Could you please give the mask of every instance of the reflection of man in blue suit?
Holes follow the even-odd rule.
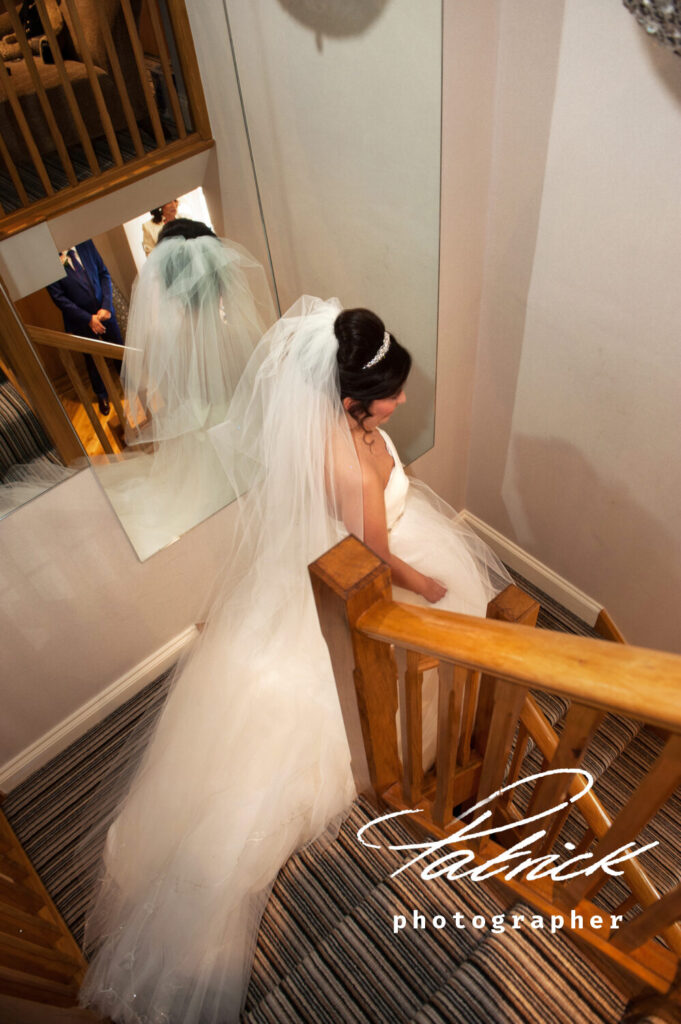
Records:
[[[89,240],[59,254],[66,272],[65,277],[47,287],[47,291],[62,313],[65,332],[123,345],[123,341],[113,308],[111,276],[93,242]],[[110,410],[107,391],[92,357],[86,354],[88,373],[102,414],[107,415]]]

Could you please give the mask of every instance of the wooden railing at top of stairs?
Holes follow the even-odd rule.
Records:
[[[126,425],[126,415],[116,386],[106,361],[107,357],[122,362],[125,348],[120,345],[27,324],[26,329],[32,342],[54,348],[58,351],[59,357],[74,390],[85,411],[105,454],[113,454],[113,449],[94,408],[93,401],[74,360],[74,353],[92,356],[110,397],[122,426]]]
[[[517,622],[493,621],[392,602],[389,568],[352,536],[315,561],[310,570],[322,630],[329,646],[359,791],[373,791],[379,805],[395,812],[417,811],[400,819],[435,841],[447,838],[471,820],[454,816],[505,788],[492,804],[494,833],[443,846],[436,855],[464,849],[475,855],[470,864],[483,866],[513,844],[544,828],[528,856],[548,856],[569,814],[576,814],[584,833],[577,849],[560,857],[589,857],[593,864],[633,840],[681,783],[681,656],[530,628]],[[681,885],[662,895],[637,859],[618,865],[628,895],[612,913],[624,922],[618,927],[592,900],[610,878],[602,869],[565,880],[513,878],[497,872],[493,881],[561,923],[593,955],[627,979],[633,988],[670,992],[681,960]],[[659,756],[613,821],[592,790],[580,795],[588,784],[579,767],[606,711],[665,729],[666,742]],[[434,769],[424,773],[422,759],[422,694],[424,656],[439,672],[437,749]],[[530,827],[515,803],[516,790],[506,788],[521,778],[528,739],[543,755],[542,771],[534,778],[526,814],[547,816]],[[571,703],[560,735],[552,728],[529,691],[559,694]],[[398,754],[397,723],[398,705],[403,759]],[[624,918],[637,905],[642,909],[634,918]],[[422,871],[423,861],[408,870]]]
[[[8,237],[210,148],[213,143],[197,57],[194,47],[185,0],[145,0],[141,3],[123,0],[117,5],[94,3],[88,13],[99,20],[97,26],[83,24],[88,20],[76,0],[64,0],[62,9],[87,80],[75,91],[70,75],[73,54],[61,52],[60,41],[55,35],[45,0],[37,0],[35,8],[52,51],[52,82],[48,85],[43,74],[45,62],[35,57],[13,2],[4,4],[45,123],[43,132],[26,116],[12,77],[0,61],[0,86],[28,159],[20,163],[4,139],[0,137],[0,165],[10,178],[17,196],[17,209],[0,207],[0,238]],[[76,172],[72,133],[74,128],[89,170],[86,178]],[[152,85],[145,53],[145,43],[157,57],[162,84]],[[95,27],[108,70],[95,66],[100,62],[91,48],[91,33]],[[105,139],[112,161],[99,158],[93,144],[97,138]],[[143,42],[139,24],[141,7],[145,8],[150,32]],[[128,134],[134,151],[126,154],[121,150],[121,130]],[[159,94],[167,98],[170,110],[165,122],[159,104]],[[143,140],[139,128],[147,117],[150,134]],[[108,101],[102,90],[102,81],[108,85]],[[87,113],[94,106],[98,115]]]
[[[77,1001],[78,991],[86,969],[86,961],[3,814],[0,812],[0,1020],[18,1020],[20,1016],[2,1017],[4,998],[28,1000],[56,1007],[72,1007]],[[53,1019],[46,1013],[39,1020],[46,1021]]]

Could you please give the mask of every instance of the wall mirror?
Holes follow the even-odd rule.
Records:
[[[212,67],[223,95],[231,88],[237,113],[232,124],[221,120],[223,108],[209,111],[219,154],[238,130],[247,140],[265,237],[240,237],[238,208],[242,198],[229,182],[206,190],[206,198],[182,197],[180,213],[214,223],[219,234],[265,256],[279,309],[287,309],[302,293],[339,297],[344,305],[374,308],[415,357],[407,403],[390,427],[404,461],[412,461],[433,444],[438,291],[442,18],[441,0],[426,0],[416,8],[409,0],[383,0],[367,10],[337,12],[339,6],[265,0],[253,6],[226,2],[212,33]],[[157,514],[150,518],[145,461],[151,465],[151,451],[140,451],[132,481],[123,420],[126,415],[116,369],[120,352],[104,347],[94,360],[108,397],[109,412],[102,412],[81,350],[64,358],[54,332],[64,332],[64,317],[44,288],[18,301],[17,308],[25,324],[38,328],[34,343],[96,473],[141,560],[147,558],[235,497],[227,487],[216,500],[178,519],[167,502],[157,502]],[[145,261],[141,233],[149,211],[125,209],[126,222],[91,238],[114,282],[114,312],[126,344],[135,345],[127,333],[127,317],[133,282]],[[215,66],[215,40],[218,27],[230,67]],[[205,41],[197,24],[195,41],[200,62]],[[174,197],[160,196],[160,205]]]
[[[33,347],[26,338],[20,319],[12,308],[3,284],[0,289],[4,314],[4,326],[0,336],[0,519],[65,480],[77,471],[71,466],[84,458],[84,449],[71,429],[66,415]],[[16,342],[18,333],[21,348],[27,347],[28,359],[18,357]]]
[[[284,311],[304,292],[322,297],[337,296],[346,307],[363,306],[374,309],[415,358],[407,390],[408,402],[391,421],[390,428],[404,461],[412,461],[433,445],[439,258],[442,39],[442,0],[373,0],[369,3],[311,2],[307,0],[262,0],[254,5],[226,0],[225,8],[279,302]]]

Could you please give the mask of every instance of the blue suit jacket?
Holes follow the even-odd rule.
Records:
[[[89,240],[77,244],[77,252],[87,276],[87,280],[83,280],[81,275],[74,272],[70,266],[64,265],[66,276],[53,284],[47,286],[47,291],[62,312],[65,332],[118,343],[123,343],[113,308],[111,276],[93,242]],[[111,318],[105,322],[107,329],[105,335],[97,335],[90,329],[90,319],[100,308],[109,310],[112,314]]]

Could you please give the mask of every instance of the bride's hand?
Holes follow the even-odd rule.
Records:
[[[424,577],[424,587],[422,591],[422,596],[431,603],[435,603],[441,599],[446,595],[447,590],[444,586],[434,579],[429,577]]]

